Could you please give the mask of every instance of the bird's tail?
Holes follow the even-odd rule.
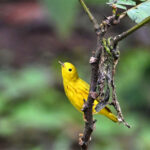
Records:
[[[114,115],[108,107],[106,107],[104,108],[98,113],[104,115],[110,119],[111,120],[115,122],[118,122],[118,120],[117,116]]]

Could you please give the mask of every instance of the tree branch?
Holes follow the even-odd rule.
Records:
[[[104,79],[109,78],[108,80],[111,80],[112,95],[113,101],[112,99],[112,103],[116,110],[118,115],[118,119],[122,122],[128,127],[130,127],[125,121],[123,117],[119,103],[117,99],[117,97],[115,87],[114,78],[116,67],[119,57],[117,47],[118,42],[120,41],[133,32],[145,24],[150,21],[150,17],[147,18],[137,25],[133,27],[127,31],[122,33],[123,34],[118,35],[112,39],[112,38],[107,38],[112,40],[112,43],[106,40],[106,45],[105,45],[103,40],[105,34],[110,26],[115,25],[119,23],[122,18],[120,18],[125,16],[127,12],[124,12],[121,17],[117,16],[116,13],[113,13],[112,16],[107,17],[103,20],[101,24],[99,24],[92,14],[89,9],[84,2],[84,0],[79,0],[79,1],[81,5],[84,9],[90,20],[93,24],[97,37],[97,45],[93,55],[90,59],[91,69],[91,77],[90,88],[88,97],[87,101],[83,99],[84,103],[83,108],[82,110],[84,114],[85,124],[84,131],[82,135],[80,135],[79,142],[80,145],[82,150],[86,150],[88,149],[88,145],[91,138],[91,135],[94,129],[95,122],[96,122],[93,118],[93,112],[92,114],[94,100],[96,99],[98,94],[96,92],[97,86],[102,84],[103,88],[105,87],[105,83],[103,82],[98,83],[98,78],[102,79],[101,75],[98,73],[104,73]],[[105,51],[107,51],[107,47],[108,47],[110,51],[109,50],[110,54],[108,56]],[[98,93],[102,96],[103,89]],[[110,83],[111,82],[107,82],[107,86],[109,87]],[[101,98],[100,103],[104,102]],[[109,69],[109,71],[106,70],[107,66]],[[113,65],[111,70],[110,68],[111,65]],[[112,75],[109,75],[111,71]],[[98,112],[100,111],[99,109]]]
[[[119,23],[119,21],[116,21],[116,16],[114,15],[107,17],[103,20],[101,24],[99,24],[97,20],[94,17],[86,5],[83,0],[79,0],[79,1],[87,14],[90,20],[93,24],[97,37],[97,45],[93,55],[90,59],[91,69],[91,76],[90,89],[87,101],[85,101],[82,111],[84,112],[85,124],[85,126],[83,134],[79,139],[79,143],[82,149],[82,150],[86,150],[88,149],[88,145],[91,138],[91,135],[93,131],[95,122],[93,119],[93,116],[92,112],[94,100],[97,98],[93,95],[97,95],[96,93],[98,77],[99,66],[99,62],[101,62],[101,55],[104,48],[102,42],[103,37],[110,26]]]
[[[92,112],[94,100],[97,98],[93,95],[98,95],[96,94],[98,75],[99,67],[99,63],[101,60],[101,54],[104,48],[102,44],[102,41],[103,37],[110,26],[116,24],[116,22],[119,23],[118,21],[114,21],[117,19],[115,15],[110,16],[105,18],[102,22],[103,23],[99,24],[90,11],[87,7],[83,0],[79,0],[86,13],[87,13],[90,20],[93,24],[97,37],[97,45],[93,55],[90,59],[91,69],[91,76],[90,89],[87,101],[85,101],[83,108],[84,115],[85,121],[85,126],[83,135],[79,139],[79,143],[81,146],[82,150],[87,150],[89,141],[90,141],[92,132],[93,132],[95,121],[93,120],[93,116]]]
[[[87,13],[90,19],[94,26],[95,31],[97,36],[97,45],[94,54],[95,55],[90,58],[91,70],[91,78],[90,89],[87,101],[84,104],[83,109],[85,121],[85,126],[84,131],[82,137],[80,137],[79,141],[80,147],[81,145],[82,150],[87,150],[88,148],[88,144],[91,138],[91,135],[93,131],[95,122],[97,121],[93,120],[93,112],[92,114],[94,100],[96,99],[94,95],[96,95],[97,82],[98,78],[98,74],[99,62],[102,49],[101,43],[101,39],[100,37],[103,33],[101,32],[100,27],[97,20],[94,17],[90,11],[87,7],[83,0],[79,0],[86,13]]]

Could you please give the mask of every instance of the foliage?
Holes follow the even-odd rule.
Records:
[[[108,2],[109,5],[113,5],[117,7],[118,8],[127,10],[127,11],[127,13],[131,20],[135,21],[137,23],[141,22],[141,21],[150,16],[150,0],[146,0],[144,1],[142,0],[142,1],[138,6],[134,0],[109,0],[109,4]],[[126,5],[131,6],[135,6],[135,7],[128,9],[128,11]]]
[[[131,9],[128,11],[127,12],[128,16],[134,21],[137,23],[141,22],[141,21],[150,16],[150,0],[146,1],[137,6],[135,9]]]
[[[109,0],[109,3],[106,3],[110,5],[114,5],[118,8],[127,10],[125,9],[127,9],[126,5],[130,6],[134,6],[137,4],[132,0]]]

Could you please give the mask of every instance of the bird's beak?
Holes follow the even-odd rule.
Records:
[[[60,63],[62,67],[63,66],[64,68],[64,63],[60,61],[58,61],[59,65]]]

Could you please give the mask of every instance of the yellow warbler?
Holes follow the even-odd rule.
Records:
[[[74,65],[68,62],[63,63],[59,61],[60,65],[61,63],[62,75],[64,88],[66,95],[72,104],[77,110],[81,112],[84,102],[84,100],[87,100],[89,92],[89,84],[84,81],[80,78],[79,77],[76,69]],[[95,109],[95,108],[98,103],[95,99],[93,107],[93,114],[100,114],[104,115],[110,119],[115,122],[119,122],[118,121],[117,117],[113,114],[112,113],[108,107],[104,107],[100,112],[96,112]]]

